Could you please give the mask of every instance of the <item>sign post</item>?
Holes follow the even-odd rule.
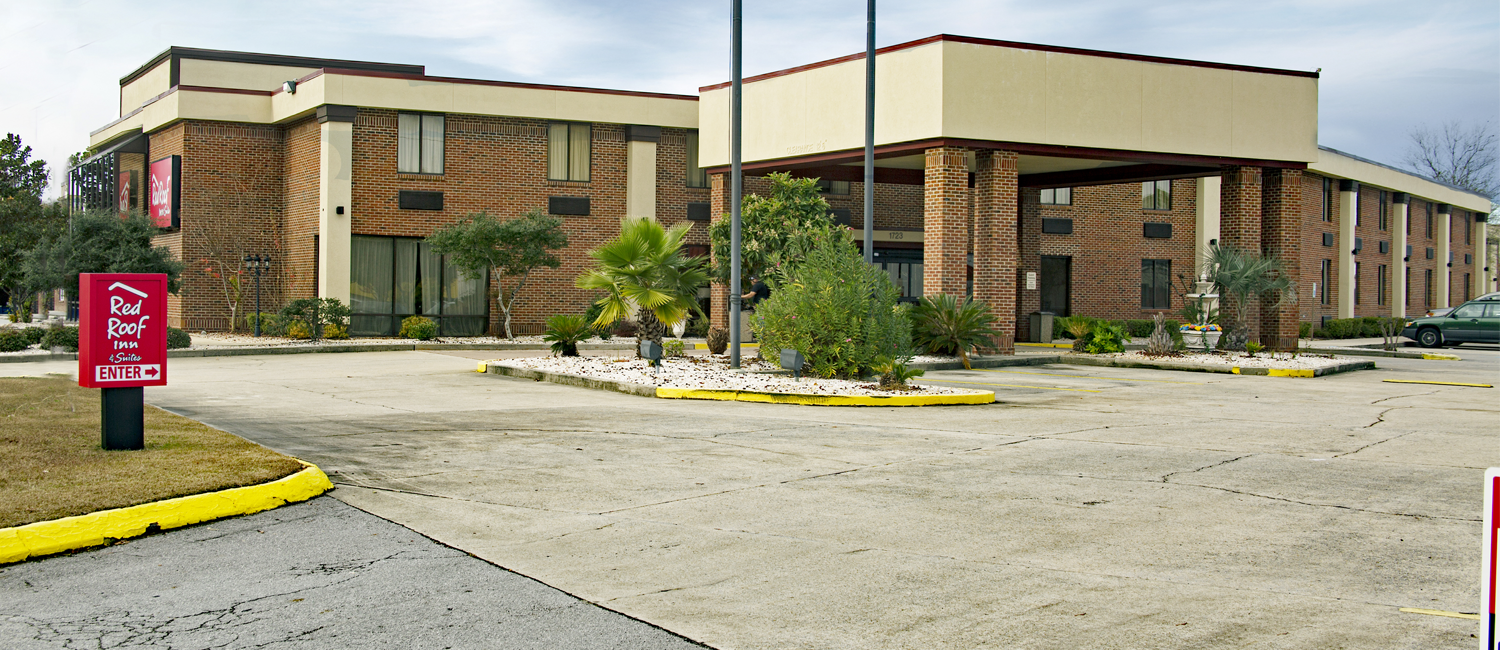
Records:
[[[1484,477],[1483,542],[1482,557],[1480,615],[1482,646],[1485,650],[1496,650],[1500,645],[1496,638],[1496,591],[1500,583],[1497,579],[1497,562],[1500,562],[1500,538],[1496,528],[1500,523],[1500,501],[1495,500],[1500,487],[1500,468],[1488,468]]]
[[[102,389],[101,442],[105,450],[138,450],[144,448],[143,415],[143,387],[166,385],[166,336],[167,276],[163,274],[114,274],[91,273],[80,275],[79,386]]]

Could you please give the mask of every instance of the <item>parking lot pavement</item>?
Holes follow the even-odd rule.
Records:
[[[550,587],[501,569],[325,496],[312,501],[262,513],[166,533],[99,550],[0,568],[0,646],[10,650],[65,648],[467,648],[687,649],[703,647],[657,628],[579,600]]]
[[[1078,647],[1469,648],[1478,624],[1473,620],[1402,613],[1404,607],[1465,613],[1477,611],[1480,477],[1497,458],[1498,389],[1383,383],[1385,378],[1497,383],[1500,355],[1464,347],[1461,361],[1377,359],[1378,370],[1304,379],[1058,365],[928,373],[927,380],[995,384],[997,404],[971,407],[849,408],[660,400],[477,374],[470,358],[419,352],[173,360],[173,385],[148,389],[146,400],[317,463],[339,484],[333,497],[518,573],[717,648]]]

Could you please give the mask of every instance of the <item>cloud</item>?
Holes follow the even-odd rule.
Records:
[[[429,74],[694,94],[698,87],[729,78],[729,2],[472,0],[418,4],[381,0],[353,4],[328,0],[219,2],[176,0],[97,2],[63,0],[37,3],[11,2],[0,6],[0,131],[16,132],[54,167],[54,184],[68,155],[87,146],[88,133],[117,117],[118,79],[170,45],[427,65]],[[1322,143],[1382,161],[1398,162],[1412,126],[1449,120],[1500,123],[1500,19],[1492,1],[1438,0],[1421,1],[1271,0],[1266,2],[1067,0],[1040,3],[1011,0],[881,0],[877,42],[882,46],[942,33],[1301,70],[1320,69],[1320,128]],[[744,3],[744,74],[751,75],[862,51],[866,3],[859,1],[758,0]]]

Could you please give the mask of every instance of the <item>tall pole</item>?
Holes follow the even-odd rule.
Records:
[[[731,368],[739,369],[741,354],[741,293],[743,289],[741,275],[741,203],[742,185],[741,162],[741,99],[742,85],[741,62],[742,0],[732,0],[733,10],[732,30],[731,143],[731,274],[729,291],[730,305],[730,318]]]
[[[865,120],[864,169],[864,196],[863,255],[866,264],[873,264],[874,174],[874,160],[873,156],[874,140],[875,88],[875,38],[876,0],[868,0],[867,17]]]

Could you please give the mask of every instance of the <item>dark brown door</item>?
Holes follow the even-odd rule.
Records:
[[[1040,275],[1040,311],[1052,313],[1057,316],[1069,316],[1070,312],[1071,256],[1042,256]]]

